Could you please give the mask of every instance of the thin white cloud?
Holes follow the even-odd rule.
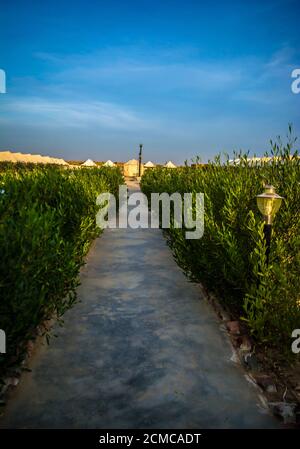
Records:
[[[244,68],[244,60],[241,65],[239,61],[221,61],[216,60],[206,61],[201,55],[200,49],[192,47],[161,48],[157,49],[141,46],[130,46],[124,47],[106,48],[102,50],[87,54],[77,54],[61,55],[45,53],[36,53],[35,57],[56,69],[55,73],[51,75],[51,81],[64,85],[73,84],[84,87],[89,85],[96,86],[141,86],[149,91],[160,92],[186,88],[202,91],[215,89],[216,85],[222,85],[223,89],[231,88],[242,80]]]
[[[15,121],[22,121],[22,124],[31,124],[47,126],[74,127],[82,127],[97,126],[110,129],[132,129],[149,128],[151,122],[138,116],[135,112],[128,108],[116,104],[105,102],[80,102],[62,101],[47,99],[36,97],[28,97],[9,100],[2,108],[2,112],[5,117],[4,121],[10,121],[10,116]]]
[[[50,83],[62,86],[68,91],[68,86],[76,86],[79,92],[89,89],[134,89],[134,92],[143,92],[164,95],[184,90],[193,91],[197,94],[204,95],[217,91],[235,95],[240,89],[241,93],[247,89],[249,95],[244,97],[245,102],[251,95],[252,90],[254,97],[261,92],[261,88],[286,76],[291,66],[291,62],[296,53],[289,46],[284,46],[268,58],[260,58],[249,55],[247,57],[218,60],[204,60],[199,49],[182,49],[166,48],[154,51],[148,48],[138,47],[109,48],[90,54],[68,55],[64,58],[58,55],[44,54],[37,54],[36,56],[56,68],[56,74],[52,73]]]
[[[187,64],[181,63],[173,63],[166,64],[162,63],[152,64],[136,61],[128,61],[124,60],[116,62],[89,66],[88,64],[80,66],[76,66],[68,68],[56,74],[55,79],[59,82],[68,82],[86,85],[87,82],[93,85],[130,86],[143,86],[149,91],[169,91],[175,89],[181,89],[185,88],[197,90],[199,92],[207,90],[213,90],[221,85],[223,89],[231,88],[242,80],[242,69],[237,65],[230,65],[225,67],[219,63],[191,63]]]

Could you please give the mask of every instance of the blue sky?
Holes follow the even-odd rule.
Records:
[[[296,134],[300,136],[300,96],[291,92],[291,70],[300,67],[300,48],[299,29],[300,7],[298,1],[217,1],[213,2],[164,0],[115,1],[19,1],[0,3],[0,68],[7,72],[7,94],[0,94],[0,149],[53,155],[67,159],[126,160],[136,156],[139,142],[144,143],[144,157],[160,163],[170,159],[178,163],[198,155],[205,161],[221,151],[247,150],[261,154],[269,148],[269,139],[287,133],[288,123],[292,123]]]

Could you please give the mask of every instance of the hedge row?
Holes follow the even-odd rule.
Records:
[[[183,193],[188,192],[203,192],[205,204],[205,221],[204,236],[198,240],[185,240],[185,229],[170,229],[167,235],[177,260],[191,277],[204,283],[209,289],[217,292],[220,300],[225,302],[235,314],[245,320],[250,330],[259,342],[271,346],[276,345],[290,354],[292,330],[300,327],[300,160],[297,152],[292,152],[293,139],[284,146],[280,141],[272,144],[271,161],[263,163],[250,163],[246,155],[238,154],[239,164],[232,165],[227,157],[225,162],[219,157],[205,166],[180,168],[170,170],[162,168],[146,171],[142,179],[142,190],[147,194],[149,201],[151,192]],[[256,206],[256,195],[262,192],[265,183],[274,185],[277,192],[285,198],[274,222],[270,261],[268,266],[266,260],[262,218]]]
[[[43,321],[49,319],[55,314],[59,319],[67,309],[72,306],[76,297],[75,290],[78,283],[78,273],[91,241],[100,231],[96,226],[95,217],[97,210],[95,199],[98,194],[105,191],[116,193],[123,178],[120,171],[114,168],[102,168],[71,170],[57,167],[2,163],[0,167],[0,322],[0,328],[6,332],[7,342],[7,357],[0,357],[0,372],[4,367],[4,363],[19,356],[22,349],[22,343],[31,338],[36,327]]]

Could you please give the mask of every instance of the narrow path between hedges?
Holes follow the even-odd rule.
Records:
[[[277,427],[277,423],[261,406],[257,389],[247,381],[241,367],[232,361],[233,353],[228,339],[210,306],[202,296],[198,286],[189,282],[174,261],[160,230],[142,229],[105,230],[102,237],[94,242],[81,275],[82,283],[78,290],[80,303],[65,314],[65,327],[54,330],[59,338],[53,338],[49,347],[41,346],[31,361],[32,372],[24,374],[20,385],[11,399],[0,427],[42,428],[214,428]],[[131,184],[131,189],[138,187]]]

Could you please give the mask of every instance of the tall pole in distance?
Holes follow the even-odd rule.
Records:
[[[142,158],[142,154],[143,144],[140,144],[139,147],[140,148],[139,153],[139,167],[138,169],[139,177],[141,177],[141,170]]]

